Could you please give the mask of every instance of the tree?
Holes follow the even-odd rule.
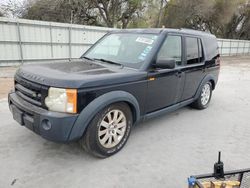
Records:
[[[210,18],[206,20],[207,29],[212,33],[219,37],[227,37],[228,29],[232,30],[232,27],[230,26],[232,22],[231,22],[233,18],[237,12],[240,6],[243,1],[239,0],[216,0],[214,5],[212,14],[207,18]]]
[[[3,17],[4,15],[3,11],[1,7],[1,3],[0,6],[0,17]]]
[[[202,30],[206,30],[206,29],[203,23],[211,14],[213,6],[213,1],[195,0],[190,1],[188,0],[170,0],[167,7],[166,7],[164,16],[163,23],[167,27],[181,28],[182,27],[197,29]]]
[[[138,17],[134,17],[129,24],[128,28],[129,27],[134,28],[138,28],[138,27],[142,28],[155,27],[161,27],[162,25],[162,21],[164,10],[168,3],[168,0],[144,0],[144,7],[143,11],[141,11],[139,16]]]
[[[27,11],[23,14],[22,18],[41,20],[50,21],[65,22],[69,23],[72,22],[77,24],[100,25],[111,27],[119,27],[126,28],[131,21],[137,17],[139,17],[145,6],[145,1],[149,0],[38,0],[31,4],[27,7]]]
[[[145,1],[141,0],[93,0],[94,5],[98,10],[99,12],[101,17],[105,23],[106,26],[111,27],[117,27],[126,28],[131,21],[135,18],[139,16],[146,6],[146,5]]]
[[[38,1],[30,3],[29,4],[26,9],[26,11],[21,17],[26,19],[37,20],[51,21],[55,21],[58,19],[58,15],[54,12],[56,5],[56,1],[48,0],[38,0]]]
[[[160,27],[160,25],[162,21],[163,11],[164,7],[167,7],[167,2],[168,4],[167,0],[160,0],[159,12],[157,18],[156,24],[155,27]]]
[[[240,25],[238,25],[239,27],[235,29],[239,29],[238,30],[237,32],[239,33],[238,38],[242,39],[246,39],[250,40],[250,2],[248,5],[247,3],[243,9],[243,13],[241,14],[243,18],[242,19],[240,22]]]
[[[100,24],[97,21],[97,14],[93,10],[93,6],[88,1],[80,0],[38,0],[37,2],[31,3],[26,12],[22,17],[27,19],[40,20],[49,21],[62,22],[79,24],[98,25]]]
[[[90,1],[82,0],[62,0],[60,1],[59,1],[55,9],[55,13],[56,11],[62,18],[61,17],[62,22],[68,22],[78,24],[97,25],[101,25],[101,23],[99,23],[98,15],[96,10],[94,10],[93,3],[90,3]]]
[[[26,8],[26,3],[30,1],[29,0],[25,1],[9,0],[7,0],[3,2],[2,3],[1,7],[2,11],[2,15],[6,15],[8,17],[20,17],[22,15]]]
[[[246,6],[246,0],[215,0],[211,1],[197,0],[170,0],[167,7],[165,8],[165,12],[163,22],[167,27],[182,28],[182,27],[205,31],[207,31],[214,34],[218,37],[232,37],[237,38],[238,34],[237,30],[243,21],[242,29],[247,28],[245,23],[249,20],[246,11],[240,11],[241,8]],[[244,33],[246,33],[248,29],[244,29]],[[238,13],[243,12],[245,13]]]
[[[39,20],[60,22],[80,24],[105,26],[121,28],[134,27],[159,27],[163,26],[173,28],[188,28],[205,31],[215,34],[217,37],[243,39],[250,39],[250,0],[22,0],[5,0],[0,9],[0,16],[3,15],[11,17],[17,17],[29,19]]]
[[[246,3],[247,4],[242,4],[239,8],[238,12],[235,13],[232,19],[227,25],[226,34],[225,32],[225,37],[239,39],[250,39],[250,4]]]

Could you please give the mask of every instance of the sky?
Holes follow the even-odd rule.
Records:
[[[3,12],[4,12],[5,16],[11,17],[15,18],[17,16],[16,14],[18,13],[13,13],[15,12],[8,10],[11,9],[15,10],[22,7],[23,7],[23,2],[24,4],[25,0],[0,0],[0,11]]]
[[[21,3],[25,0],[0,0],[0,4],[4,4],[8,2],[8,1],[19,2]]]

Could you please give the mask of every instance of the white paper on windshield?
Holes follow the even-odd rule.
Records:
[[[154,40],[147,38],[139,37],[136,39],[136,43],[137,42],[148,44],[150,45],[153,44]]]

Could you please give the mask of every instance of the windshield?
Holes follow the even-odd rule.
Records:
[[[89,50],[84,56],[84,57],[92,59],[98,59],[107,62],[115,62],[122,65],[134,68],[140,68],[146,58],[149,54],[158,36],[159,35],[151,34],[128,33],[120,33],[116,34],[110,34],[105,37],[98,43]]]

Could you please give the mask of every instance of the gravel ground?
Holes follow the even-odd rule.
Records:
[[[14,74],[18,67],[0,67],[0,99],[5,98],[7,98],[7,95],[9,91],[13,88],[13,78]]]
[[[0,188],[19,187],[25,188],[42,187],[46,188],[51,187],[79,188],[98,187],[109,188],[114,187],[118,188],[123,187],[153,187],[182,188],[187,187],[187,177],[193,174],[200,174],[212,172],[213,164],[216,160],[218,150],[222,150],[222,157],[226,170],[230,170],[250,167],[250,123],[249,119],[250,105],[250,58],[224,58],[218,85],[208,109],[201,111],[186,107],[167,115],[159,117],[138,125],[134,128],[127,144],[120,152],[112,157],[103,160],[92,157],[80,149],[77,143],[65,144],[57,144],[44,140],[27,129],[20,126],[13,120],[7,106],[7,99],[0,99]]]
[[[13,78],[0,78],[0,99],[5,98],[7,98],[7,95],[9,91],[13,88]]]

